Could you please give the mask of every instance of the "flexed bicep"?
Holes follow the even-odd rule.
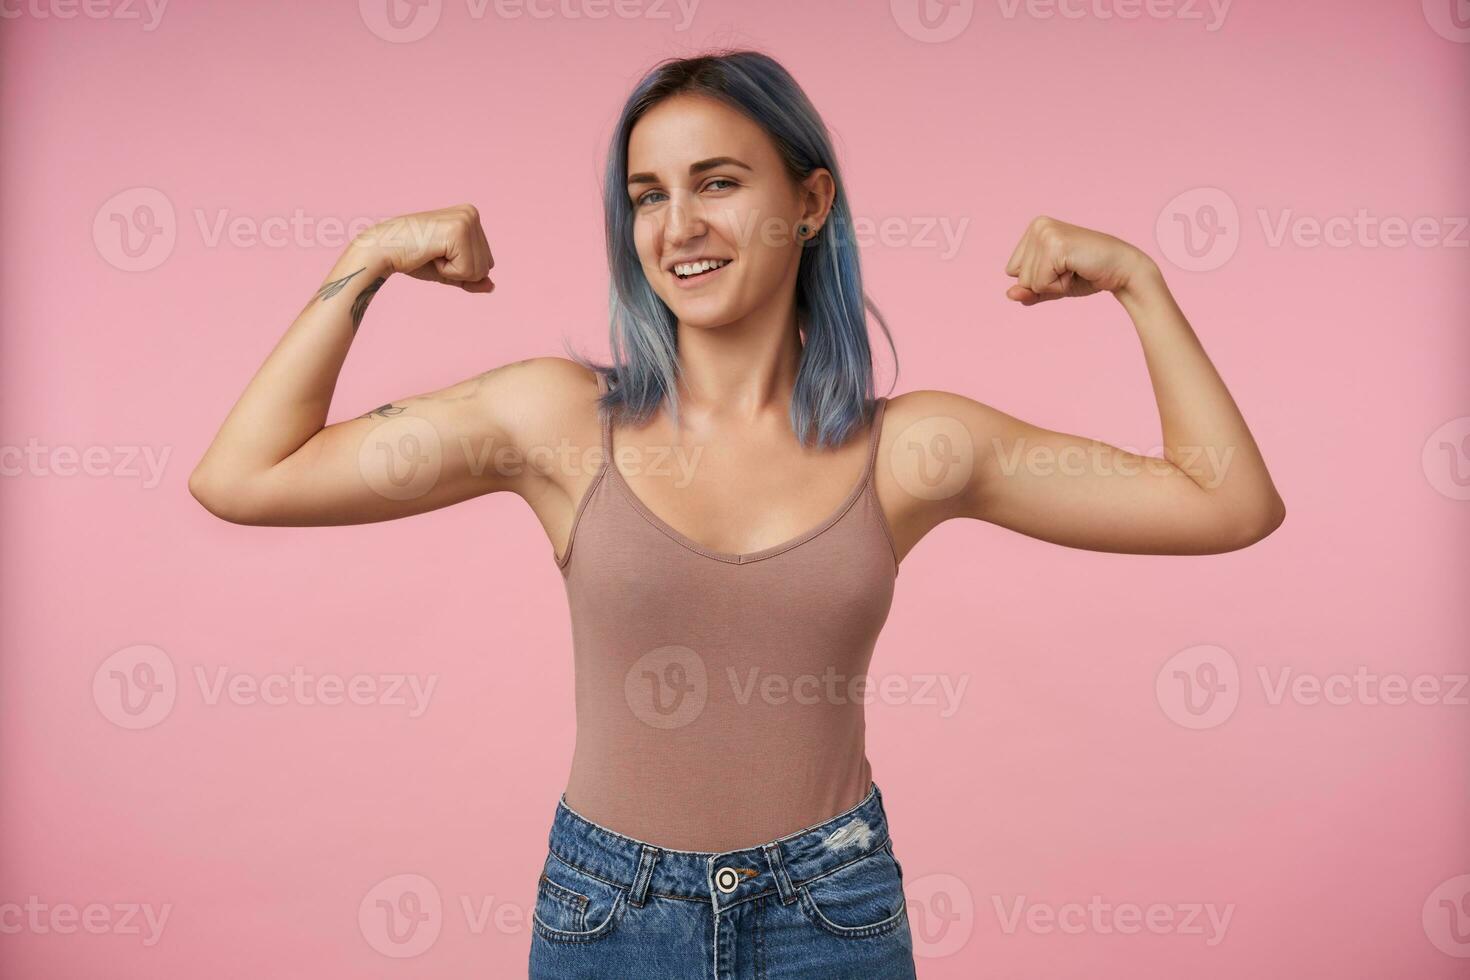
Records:
[[[1052,543],[1095,551],[1146,554],[1208,554],[1235,550],[1260,539],[1254,524],[1232,510],[1227,500],[1211,493],[1222,481],[1231,460],[1206,451],[1177,453],[1175,459],[1137,453],[1100,440],[1040,427],[981,405],[974,414],[980,418],[985,440],[977,454],[977,475],[965,496],[966,516],[987,521]]]
[[[425,512],[488,493],[518,489],[534,477],[519,439],[529,391],[547,369],[535,359],[504,365],[441,389],[386,402],[354,417],[325,426],[290,455],[231,491],[229,513],[219,515],[238,523],[285,526],[358,524],[389,520]]]
[[[1142,455],[1093,438],[1040,427],[966,397],[942,391],[916,391],[892,400],[898,431],[891,437],[889,503],[901,550],[941,521],[957,517],[985,520],[1052,543],[1096,551],[1159,554],[1208,554],[1236,550],[1263,539],[1284,521],[1285,507],[1244,418],[1165,283],[1157,264],[1139,249],[1111,235],[1043,216],[1031,221],[1004,269],[1016,282],[1005,295],[1023,306],[1108,292],[1127,312],[1141,345],[1161,420],[1161,455]]]
[[[915,538],[945,520],[962,517],[985,521],[1052,543],[1095,551],[1149,554],[1206,554],[1236,550],[1262,537],[1254,515],[1234,511],[1229,497],[1212,493],[1227,477],[1233,454],[1202,446],[1200,453],[1174,452],[1172,458],[1136,453],[1096,439],[1037,426],[962,395],[940,391],[914,391],[892,400],[893,430],[886,438],[896,525]]]

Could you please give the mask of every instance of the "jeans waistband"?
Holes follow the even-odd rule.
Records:
[[[816,825],[755,847],[725,852],[699,852],[668,849],[623,835],[583,817],[568,806],[564,794],[558,803],[548,841],[553,856],[579,871],[628,890],[628,903],[640,908],[650,895],[711,902],[718,911],[774,891],[785,904],[796,900],[796,887],[888,846],[889,832],[879,788],[871,782],[869,794],[854,807]]]

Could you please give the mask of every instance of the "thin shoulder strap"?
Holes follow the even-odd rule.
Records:
[[[607,410],[601,410],[601,432],[602,464],[606,466],[611,457],[612,449],[612,412]],[[597,372],[597,380],[599,392],[599,396],[606,394],[608,387],[606,377],[601,372]]]
[[[875,401],[869,436],[869,450],[864,473],[865,481],[870,481],[874,473],[881,435],[887,396],[878,396]]]

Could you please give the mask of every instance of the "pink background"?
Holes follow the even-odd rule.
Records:
[[[676,7],[567,2],[524,9],[432,1],[395,37],[382,2],[170,4],[150,30],[148,9],[28,0],[0,21],[1,440],[5,475],[0,503],[0,974],[13,978],[524,976],[528,910],[573,741],[569,636],[561,579],[531,511],[508,494],[381,526],[291,530],[233,527],[189,498],[186,477],[241,389],[333,262],[341,240],[316,225],[469,202],[480,206],[497,262],[494,296],[470,296],[405,279],[379,296],[339,384],[332,421],[528,356],[559,353],[562,335],[600,356],[607,348],[599,183],[605,142],[626,91],[655,59],[721,43],[761,47],[788,65],[832,126],[855,211],[893,231],[864,245],[866,285],[897,331],[902,371],[893,390],[950,388],[1038,423],[1153,453],[1159,424],[1136,339],[1121,309],[1105,297],[1026,310],[1004,300],[1004,263],[1029,218],[1041,212],[1128,238],[1154,254],[1255,432],[1290,511],[1284,527],[1255,548],[1210,558],[1119,556],[1060,549],[978,522],[947,523],[907,557],[874,673],[969,684],[955,713],[922,698],[870,706],[870,753],[905,864],[921,977],[1461,977],[1470,965],[1470,712],[1464,691],[1470,405],[1466,397],[1470,44],[1443,2],[1236,2],[1212,30],[1208,6],[1124,20],[1125,0],[1079,0],[1066,8],[961,3],[931,32],[918,27],[911,3],[704,2],[685,26]],[[411,673],[435,685],[427,707],[214,697],[213,680],[297,672],[352,683]],[[1274,693],[1281,672],[1325,680],[1362,671],[1441,685],[1429,703],[1381,704],[1354,688],[1340,705]],[[1282,217],[1325,220],[1362,212],[1372,221],[1427,219],[1425,243],[1386,248],[1356,229],[1338,246],[1274,232]],[[146,727],[132,729],[113,680],[141,644],[163,692]],[[441,909],[406,937],[387,933],[375,902],[411,889]],[[1202,728],[1174,682],[1203,658],[1227,673]],[[1124,903],[1173,911],[1174,926],[1128,933]],[[129,255],[116,222],[162,229]],[[1178,213],[1196,224],[1204,258],[1183,250]],[[141,907],[169,914],[160,935],[149,935]],[[1069,917],[1096,897],[1113,911]]]

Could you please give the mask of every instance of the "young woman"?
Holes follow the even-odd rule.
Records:
[[[548,357],[500,367],[443,390],[398,400],[347,422],[324,424],[338,373],[373,295],[399,274],[488,294],[493,259],[476,210],[469,205],[398,217],[355,239],[247,387],[189,481],[192,494],[216,516],[242,524],[304,525],[382,522],[502,490],[523,496],[545,529],[566,585],[573,625],[578,735],[569,780],[554,814],[534,911],[530,971],[535,978],[907,978],[915,973],[900,867],[865,752],[863,705],[849,681],[866,673],[903,557],[929,532],[952,518],[982,519],[1059,545],[1112,552],[1204,555],[1246,547],[1279,526],[1285,511],[1245,422],[1149,257],[1117,238],[1044,217],[1031,222],[1006,265],[1009,298],[1024,305],[1106,291],[1122,304],[1142,342],[1163,426],[1164,457],[1141,457],[1104,443],[1034,426],[960,394],[925,389],[876,399],[852,215],[825,127],[794,79],[768,56],[731,52],[659,64],[628,98],[611,145],[604,196],[612,286],[612,364]]]

